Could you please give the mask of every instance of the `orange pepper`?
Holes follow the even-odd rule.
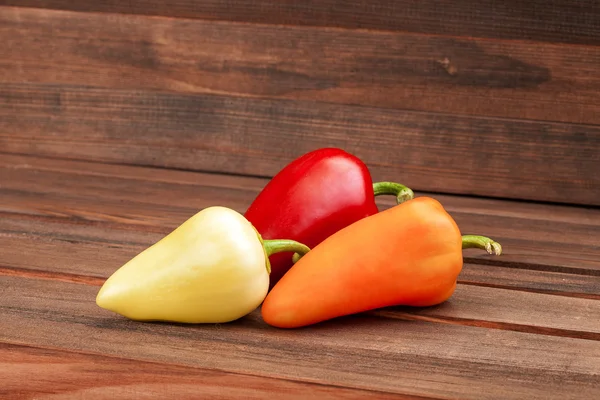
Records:
[[[471,247],[485,249],[491,254],[499,255],[502,249],[499,243],[482,236],[462,236],[457,224],[437,200],[426,197],[419,197],[358,221],[332,235],[299,259],[274,287],[262,305],[262,316],[265,322],[275,327],[290,328],[301,327],[342,316],[394,305],[419,306],[432,306],[443,302],[450,298],[456,287],[456,282],[463,265],[462,249]]]

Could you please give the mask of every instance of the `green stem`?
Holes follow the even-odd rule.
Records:
[[[502,251],[502,246],[497,242],[489,238],[483,236],[475,235],[462,235],[462,249],[473,248],[477,248],[485,250],[490,254],[501,255]]]
[[[375,196],[384,195],[395,195],[397,200],[397,204],[400,204],[406,201],[410,200],[414,198],[414,192],[409,188],[401,184],[392,182],[377,182],[373,184],[373,190]]]
[[[267,270],[270,275],[271,269],[269,258],[272,254],[283,252],[294,252],[293,259],[295,263],[298,260],[304,255],[310,251],[310,248],[303,244],[292,240],[275,239],[273,240],[262,240],[263,247],[265,251],[267,263]]]

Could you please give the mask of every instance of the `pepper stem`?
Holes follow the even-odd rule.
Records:
[[[489,238],[483,236],[473,235],[462,235],[462,249],[473,248],[477,248],[485,250],[490,254],[494,254],[498,256],[502,254],[502,246],[497,242]]]
[[[401,184],[392,182],[377,182],[373,184],[373,190],[375,196],[384,195],[395,195],[397,200],[397,204],[400,204],[406,201],[410,200],[414,198],[414,192],[409,188]]]
[[[310,248],[303,244],[292,240],[276,239],[272,240],[264,240],[262,241],[266,256],[267,260],[267,270],[270,275],[271,267],[269,261],[268,263],[269,257],[273,254],[283,252],[294,252],[293,259],[295,263],[298,260],[304,255],[310,251]]]

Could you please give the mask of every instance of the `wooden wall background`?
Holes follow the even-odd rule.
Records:
[[[420,191],[568,203],[600,206],[600,3],[592,0],[477,1],[389,0],[368,1],[308,0],[303,2],[262,0],[192,1],[134,0],[130,1],[0,0],[0,152],[266,177],[272,176],[290,160],[317,147],[340,146],[366,160],[376,180],[398,180]]]

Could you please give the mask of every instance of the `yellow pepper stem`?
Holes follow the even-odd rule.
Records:
[[[378,182],[373,184],[373,190],[375,196],[384,195],[392,195],[396,196],[397,204],[400,204],[406,201],[410,200],[414,198],[414,192],[409,188],[401,184],[392,182]]]
[[[462,249],[473,248],[477,248],[485,250],[490,254],[494,254],[498,256],[502,254],[502,246],[497,242],[489,238],[483,236],[473,235],[462,235]]]

